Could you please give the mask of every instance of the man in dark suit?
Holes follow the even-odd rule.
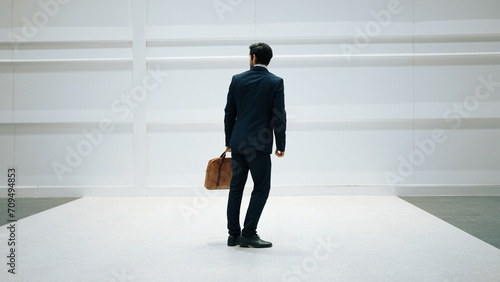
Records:
[[[271,47],[263,42],[250,45],[250,70],[237,75],[233,76],[229,89],[225,111],[225,137],[226,147],[232,151],[232,176],[227,209],[228,230],[229,230],[228,246],[254,247],[259,248],[271,247],[272,243],[262,240],[257,234],[257,225],[269,194],[271,178],[271,156],[273,144],[273,131],[276,139],[276,156],[283,157],[285,153],[285,143],[286,115],[284,101],[284,88],[283,79],[269,72],[267,67],[273,55]],[[239,222],[241,202],[244,188],[248,175],[250,170],[254,186],[242,231]]]

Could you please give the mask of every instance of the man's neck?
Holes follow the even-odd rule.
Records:
[[[254,67],[259,66],[259,67],[263,67],[267,69],[267,66],[262,64],[255,64]]]

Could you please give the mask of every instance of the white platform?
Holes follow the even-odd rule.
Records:
[[[271,196],[265,209],[258,230],[262,238],[274,242],[271,249],[248,249],[226,246],[226,222],[225,217],[226,197],[113,198],[83,198],[29,217],[17,222],[17,272],[15,276],[7,273],[6,260],[7,247],[7,226],[0,228],[0,281],[261,281],[500,281],[500,250],[464,232],[396,197],[388,196],[333,196],[285,197]],[[245,197],[243,209],[249,201]]]

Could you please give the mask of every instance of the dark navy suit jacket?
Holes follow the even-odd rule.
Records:
[[[285,151],[286,114],[284,100],[284,86],[283,79],[271,73],[265,67],[255,66],[246,72],[233,76],[229,89],[225,111],[225,140],[226,146],[230,147],[233,151],[251,148],[267,153],[272,153],[273,141],[273,131],[275,136],[276,146],[279,151]]]

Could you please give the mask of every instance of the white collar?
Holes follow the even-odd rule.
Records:
[[[267,66],[266,66],[262,64],[255,64],[254,67],[256,66],[263,67],[267,69]]]

